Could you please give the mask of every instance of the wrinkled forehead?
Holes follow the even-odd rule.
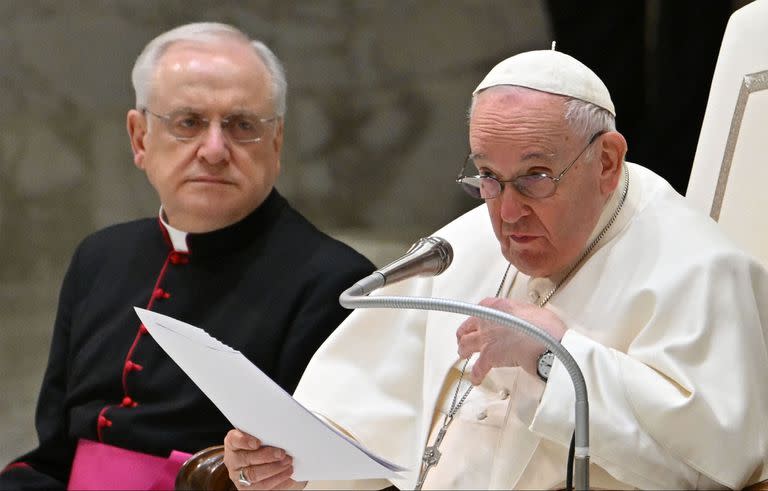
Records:
[[[497,86],[478,93],[475,97],[470,117],[470,144],[473,153],[484,152],[489,145],[539,146],[556,154],[559,146],[568,143],[574,136],[565,118],[565,97],[525,88],[512,86]]]

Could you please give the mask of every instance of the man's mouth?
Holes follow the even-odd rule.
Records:
[[[508,237],[514,242],[520,244],[525,244],[533,241],[539,237],[533,235],[515,234],[509,234]]]
[[[195,176],[197,177],[189,178],[189,182],[197,183],[210,184],[232,184],[229,180],[219,177],[211,176]]]

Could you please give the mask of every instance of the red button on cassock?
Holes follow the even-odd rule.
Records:
[[[156,288],[153,292],[152,296],[156,299],[165,299],[170,298],[171,294],[167,292],[161,288]]]
[[[143,369],[144,368],[140,365],[129,360],[125,363],[125,370],[129,372],[134,371],[139,371]]]
[[[170,255],[169,259],[172,264],[177,265],[189,264],[189,257],[187,254],[174,251]]]

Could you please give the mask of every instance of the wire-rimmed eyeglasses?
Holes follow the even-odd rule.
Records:
[[[567,172],[598,137],[605,133],[605,131],[598,131],[591,138],[576,158],[567,165],[560,174],[554,177],[546,173],[535,173],[522,175],[510,180],[501,180],[491,175],[480,175],[466,176],[466,169],[470,165],[477,170],[474,160],[474,156],[470,153],[465,160],[456,180],[465,192],[474,198],[487,200],[495,198],[502,193],[505,184],[510,184],[523,195],[530,198],[541,199],[552,196],[555,192],[560,181]]]
[[[223,133],[232,141],[239,143],[252,143],[260,141],[266,133],[268,127],[279,119],[279,115],[265,118],[245,113],[229,115],[219,121]],[[210,120],[192,111],[184,109],[173,111],[166,115],[157,114],[145,107],[142,112],[149,113],[163,122],[169,134],[178,140],[185,141],[193,140],[203,134],[211,124]]]

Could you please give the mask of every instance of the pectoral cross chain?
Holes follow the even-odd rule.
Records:
[[[422,459],[421,469],[418,480],[415,487],[415,491],[420,491],[426,479],[429,470],[439,462],[441,455],[439,447],[444,438],[448,428],[454,417],[467,398],[473,387],[474,386],[470,384],[459,401],[457,402],[459,391],[469,359],[467,359],[463,365],[453,398],[449,411],[444,416],[443,422],[437,434],[433,445],[426,447]]]
[[[424,463],[429,467],[431,467],[437,464],[440,458],[441,454],[439,450],[439,447],[445,435],[447,430],[447,426],[442,426],[438,432],[435,441],[433,445],[426,448],[423,458]]]
[[[439,447],[444,437],[447,430],[447,425],[443,425],[439,430],[433,445],[426,447],[422,459],[423,467],[418,481],[414,490],[421,490],[428,473],[431,468],[437,465],[441,456],[441,452],[439,451]]]
[[[454,417],[469,395],[474,386],[470,384],[460,399],[457,401],[461,385],[469,362],[469,358],[467,358],[462,367],[450,407],[437,434],[433,445],[426,447],[422,457],[421,469],[418,480],[415,487],[415,491],[420,491],[425,482],[427,475],[431,468],[436,466],[440,460],[441,454],[439,447],[444,438],[448,428]],[[499,285],[495,296],[499,297],[504,284],[511,267],[511,262],[506,269]],[[621,203],[613,216],[611,224],[621,207]],[[626,196],[626,184],[622,201]],[[628,174],[627,176],[627,185],[628,183]],[[549,297],[544,302],[545,304]],[[602,233],[604,234],[605,228]]]

